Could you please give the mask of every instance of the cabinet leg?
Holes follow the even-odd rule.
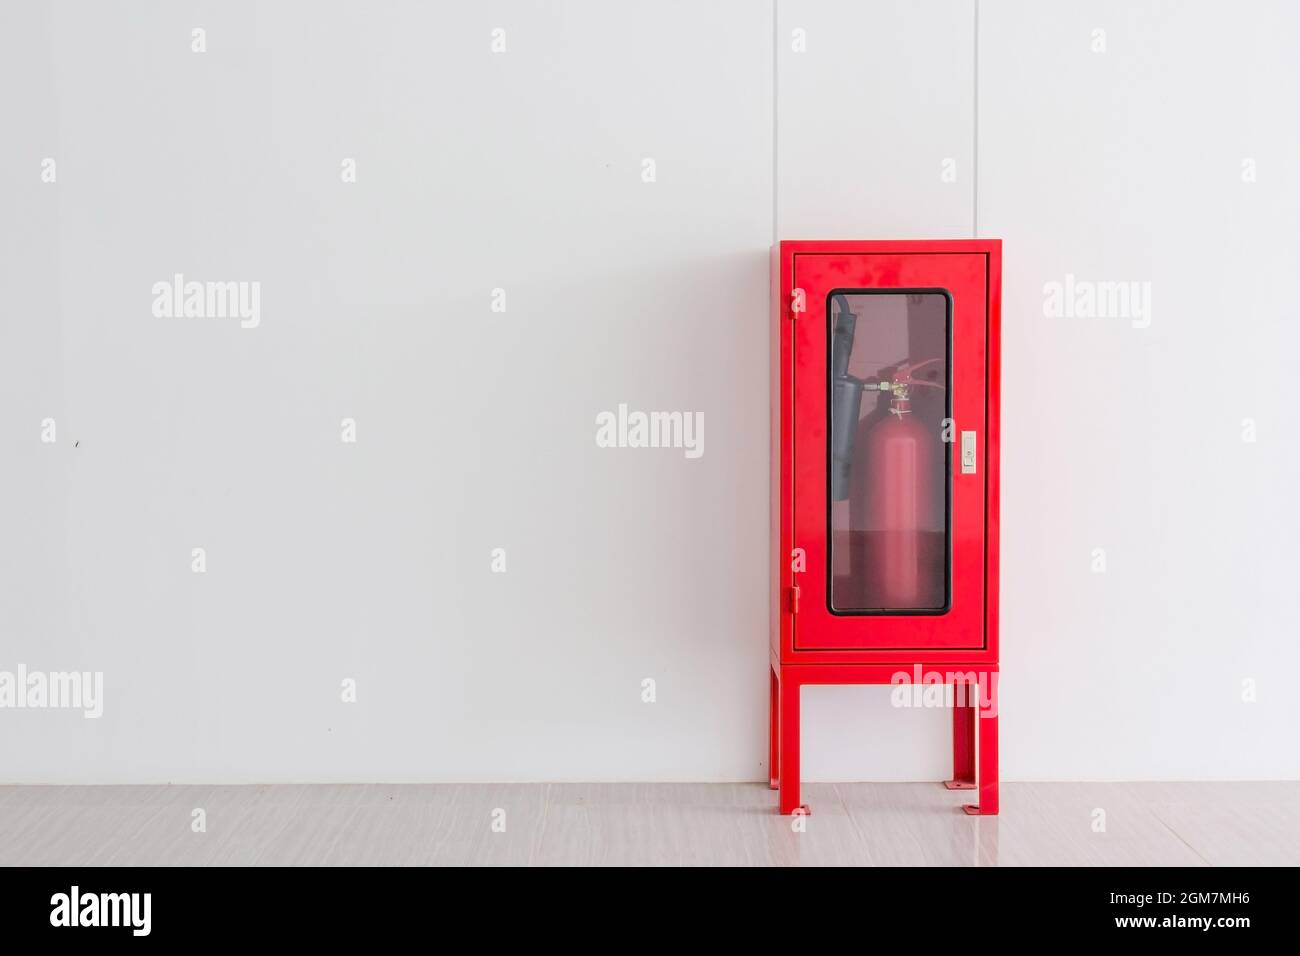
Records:
[[[779,723],[780,709],[779,683],[775,667],[770,669],[770,698],[769,703],[770,719],[769,742],[769,784],[771,789],[776,790],[779,786],[780,752],[779,745],[780,721]]]
[[[791,674],[783,674],[779,682],[778,692],[779,700],[779,812],[784,815],[800,812],[808,812],[808,808],[799,802],[800,778],[800,698],[801,686]]]
[[[976,788],[976,768],[975,764],[976,750],[976,718],[977,688],[973,685],[958,683],[954,685],[953,726],[953,776],[943,784],[950,790],[969,790]]]
[[[981,677],[982,707],[977,710],[978,762],[978,805],[964,807],[967,814],[996,815],[999,811],[998,720],[999,711],[997,677],[996,673]]]

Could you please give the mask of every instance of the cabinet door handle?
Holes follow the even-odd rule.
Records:
[[[977,470],[976,431],[961,431],[961,474],[975,474]]]

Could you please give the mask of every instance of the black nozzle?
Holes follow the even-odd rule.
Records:
[[[864,383],[849,376],[834,379],[832,391],[831,470],[830,482],[832,500],[841,501],[848,498],[854,449]]]
[[[831,350],[832,391],[831,400],[831,499],[837,501],[848,499],[852,462],[864,382],[849,375],[848,370],[854,339],[856,315],[849,310],[847,300],[841,295],[832,296],[832,303],[838,308],[834,326]]]
[[[838,308],[834,328],[832,343],[832,377],[836,380],[847,377],[850,358],[854,343],[856,315],[849,310],[847,302],[842,295],[832,296],[832,301]]]

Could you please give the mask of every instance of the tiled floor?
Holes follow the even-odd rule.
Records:
[[[966,817],[959,809],[964,797],[937,784],[806,784],[803,792],[813,811],[800,833],[794,820],[775,815],[775,794],[760,784],[569,784],[0,787],[0,865],[372,864],[853,865],[1300,865],[1300,782],[1265,783],[1004,784],[999,818]],[[196,810],[202,810],[206,832],[195,832]]]

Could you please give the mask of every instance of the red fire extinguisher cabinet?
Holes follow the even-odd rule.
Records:
[[[942,684],[953,713],[953,774],[946,787],[977,791],[967,813],[998,813],[998,492],[1001,242],[995,239],[928,241],[783,241],[772,249],[771,680],[770,775],[781,813],[808,812],[799,799],[800,691],[807,684]]]

